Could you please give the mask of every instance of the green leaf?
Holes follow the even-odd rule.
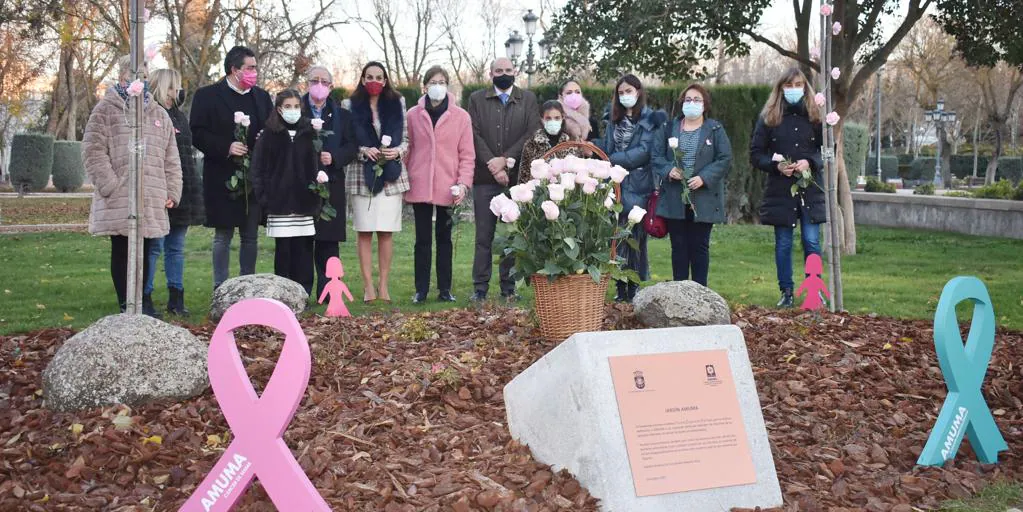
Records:
[[[229,181],[230,181],[230,186],[232,190],[237,188],[238,187],[238,183],[239,181],[238,176],[232,176]]]
[[[793,184],[791,187],[791,194],[793,197],[796,196],[799,188],[798,184]]]
[[[601,275],[600,269],[594,265],[590,265],[587,270],[595,283],[599,283]]]
[[[636,251],[640,250],[638,242],[634,238],[630,238],[626,240],[626,242],[629,246],[631,248]]]

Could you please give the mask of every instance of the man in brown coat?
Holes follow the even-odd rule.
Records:
[[[84,167],[95,187],[89,221],[89,230],[92,235],[110,236],[112,246],[111,255],[111,273],[121,312],[126,308],[129,217],[128,196],[128,175],[131,162],[131,128],[128,123],[128,98],[137,91],[131,87],[130,57],[124,56],[119,62],[120,73],[119,81],[108,88],[105,95],[92,111],[86,125],[82,145]],[[149,253],[151,240],[165,236],[169,231],[167,208],[174,208],[180,201],[182,186],[182,173],[174,128],[167,111],[146,92],[142,91],[145,96],[142,132],[139,150],[143,151],[143,203],[139,205],[139,233],[144,239],[143,255]],[[157,316],[150,297],[143,297],[143,312],[152,316]],[[143,276],[150,272],[146,267]]]
[[[517,70],[510,60],[502,57],[494,60],[490,70],[493,86],[474,92],[470,97],[467,109],[471,118],[474,138],[475,164],[473,193],[476,236],[473,270],[474,294],[471,301],[480,302],[486,299],[492,272],[492,248],[497,219],[489,207],[491,199],[507,190],[509,183],[516,183],[520,170],[522,149],[525,142],[541,125],[538,105],[535,95],[514,85]],[[509,274],[514,262],[509,256],[500,261],[499,271],[501,295],[512,302],[517,299],[513,281]]]

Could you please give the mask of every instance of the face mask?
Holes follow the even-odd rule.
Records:
[[[627,108],[631,108],[635,106],[638,100],[637,95],[619,95],[619,101],[623,107]]]
[[[179,89],[174,100],[174,107],[181,107],[185,102],[185,92],[183,89]]]
[[[432,100],[438,102],[443,100],[447,95],[447,85],[433,84],[428,87],[427,92],[428,97]]]
[[[513,86],[514,84],[515,77],[511,75],[501,75],[493,77],[493,82],[496,87],[501,90],[506,90]]]
[[[372,82],[365,82],[364,87],[370,96],[378,96],[382,93],[384,86],[383,82]]]
[[[571,109],[576,110],[582,105],[583,101],[583,97],[581,93],[571,93],[564,96],[563,103]]]
[[[286,124],[293,124],[297,123],[300,119],[302,114],[300,109],[289,109],[280,111],[282,117]]]
[[[544,125],[545,131],[552,136],[557,135],[560,133],[562,125],[562,120],[545,120]]]
[[[685,117],[690,118],[697,118],[703,115],[704,108],[702,103],[683,103],[682,111]]]
[[[309,92],[311,99],[316,102],[321,102],[325,100],[328,96],[330,92],[330,88],[322,83],[314,83],[309,88]]]
[[[804,95],[804,91],[803,88],[792,88],[786,87],[783,94],[786,100],[789,104],[796,104],[802,100]]]
[[[253,88],[257,83],[258,75],[257,71],[253,70],[246,70],[241,72],[241,75],[239,79],[239,85],[243,90],[247,90]]]

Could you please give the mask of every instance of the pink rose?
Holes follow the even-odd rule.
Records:
[[[528,181],[525,184],[529,189],[535,191],[535,190],[541,183],[541,181],[537,179],[532,179]]]
[[[506,165],[508,169],[510,169],[514,167],[516,162],[516,159],[512,158],[507,158],[506,161]]]
[[[519,184],[510,188],[509,191],[512,200],[519,203],[523,203],[532,201],[534,194],[532,188],[529,187],[523,184]]]
[[[549,197],[551,201],[558,202],[564,200],[565,196],[565,190],[563,186],[556,184],[552,184],[548,186]]]
[[[585,173],[587,165],[585,160],[577,157],[573,155],[568,155],[565,159],[565,163],[566,169],[570,172],[577,173]]]
[[[591,195],[596,192],[598,183],[600,183],[595,179],[589,177],[582,187],[583,191],[586,195]]]
[[[315,118],[311,120],[312,128],[313,126],[314,130],[319,131],[322,129],[324,123],[323,119]]]
[[[822,93],[817,93],[814,98],[814,100],[817,106],[822,107],[825,105],[826,101],[826,96]]]
[[[610,177],[613,182],[621,184],[627,175],[628,177],[629,172],[620,166],[616,165],[610,168]]]
[[[518,220],[521,214],[519,207],[516,203],[513,202],[504,209],[501,214],[501,220],[506,223],[513,223]]]
[[[828,125],[833,126],[837,125],[841,119],[837,112],[831,111],[833,112],[828,113],[825,119]]]
[[[811,48],[809,52],[811,58],[814,59],[819,59],[821,54],[820,53],[820,48],[816,46],[812,48]]]
[[[550,178],[550,167],[545,161],[541,160],[536,160],[532,162],[530,169],[530,175],[532,178],[541,180]]]
[[[323,171],[319,171],[316,177],[316,179],[317,183],[322,184],[326,183],[330,180],[329,179],[328,175]]]
[[[250,116],[246,115],[244,115],[242,119],[240,124],[244,127],[248,128],[251,124],[251,120]]]
[[[381,137],[381,145],[385,147],[389,147],[392,141],[392,139],[389,135],[385,135]]]
[[[504,194],[500,194],[493,197],[490,203],[490,209],[492,213],[496,216],[501,216],[508,202],[513,204],[515,203]]]
[[[600,179],[606,179],[610,177],[611,164],[609,162],[601,160],[592,160],[596,163],[592,167],[590,174],[594,177]]]
[[[573,173],[567,172],[562,174],[561,175],[561,184],[566,191],[571,191],[575,189],[576,179],[576,175]]]
[[[608,209],[612,209],[614,204],[614,199],[610,196],[608,196],[604,201],[604,207]]]
[[[837,36],[841,31],[842,30],[842,26],[840,22],[835,22],[832,28],[833,35]]]
[[[551,174],[560,174],[565,171],[565,164],[564,160],[560,159],[555,159],[550,162],[550,170]]]
[[[128,95],[132,97],[136,97],[142,94],[145,88],[144,83],[140,80],[136,79],[129,85],[126,91]]]
[[[834,80],[838,80],[841,76],[841,72],[840,68],[836,67],[835,67],[831,69],[830,75]]]
[[[576,178],[575,180],[577,184],[581,185],[592,179],[584,170],[576,174]]]
[[[772,161],[775,162],[781,162],[785,161],[785,157],[781,155],[776,153],[772,155]]]
[[[460,195],[461,193],[461,186],[459,185],[455,185],[450,187],[450,189],[451,195],[456,197]]]
[[[821,5],[820,9],[820,13],[821,15],[826,17],[831,15],[833,11],[833,9],[832,5],[825,3]]]
[[[157,55],[159,49],[159,45],[155,43],[148,45],[145,49],[145,57],[146,61],[150,61],[154,60]]]
[[[244,112],[239,111],[235,111],[237,112],[234,112],[234,123],[239,125],[245,116]]]
[[[541,207],[544,213],[547,220],[552,221],[557,220],[559,216],[560,211],[557,205],[552,201],[547,201],[542,202]]]

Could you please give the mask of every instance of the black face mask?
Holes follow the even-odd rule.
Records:
[[[185,101],[185,92],[183,89],[179,89],[175,98],[174,103],[174,107],[180,107],[184,105]]]
[[[501,90],[506,90],[514,85],[515,77],[511,75],[501,75],[493,77],[493,82],[495,86]]]

